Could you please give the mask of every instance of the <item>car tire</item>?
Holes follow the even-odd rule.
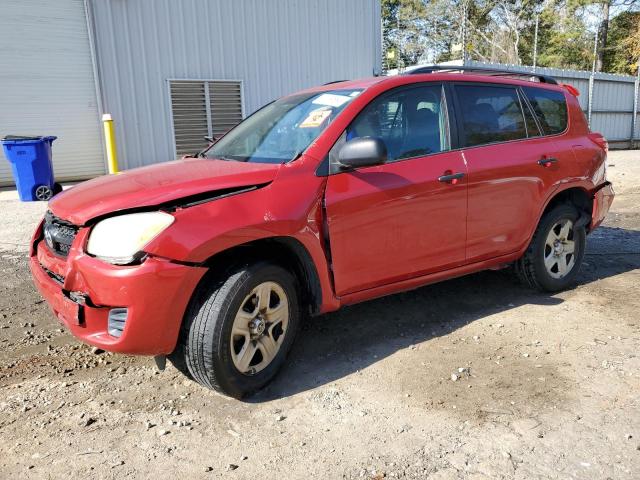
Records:
[[[297,334],[300,318],[296,284],[293,275],[278,265],[268,262],[259,262],[251,265],[236,268],[222,278],[211,276],[205,277],[193,298],[185,318],[178,347],[172,357],[181,356],[191,377],[201,385],[232,397],[241,398],[260,389],[273,379],[283,364]],[[174,363],[180,371],[182,366],[179,359]]]
[[[574,283],[583,259],[586,243],[586,230],[581,219],[581,215],[573,205],[567,204],[560,204],[545,214],[540,221],[528,248],[522,257],[514,263],[515,271],[522,284],[544,292],[556,292],[565,289]]]

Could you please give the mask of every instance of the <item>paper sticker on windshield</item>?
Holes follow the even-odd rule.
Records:
[[[319,96],[312,101],[313,104],[324,105],[334,107],[339,107],[350,100],[351,100],[351,97],[343,95],[339,95],[335,94],[326,93]]]
[[[299,126],[299,128],[314,128],[318,127],[332,114],[332,109],[324,107],[311,111],[304,120]]]

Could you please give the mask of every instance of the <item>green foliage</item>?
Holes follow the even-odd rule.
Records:
[[[383,55],[383,65],[389,69],[413,65],[428,58],[433,52],[447,50],[451,42],[449,33],[454,24],[448,16],[445,7],[449,4],[454,5],[460,2],[453,0],[448,2],[438,1],[433,2],[421,0],[381,0],[384,50]]]
[[[536,14],[539,18],[537,64],[541,66],[590,70],[592,65],[595,31],[599,29],[604,71],[633,73],[640,53],[640,0],[382,0],[384,50],[383,63],[388,69],[413,65],[422,62],[440,62],[462,58],[463,6],[466,2],[466,50],[469,58],[481,61],[532,65],[533,59]]]
[[[578,1],[561,1],[549,2],[540,14],[540,22],[538,40],[538,65],[552,67],[585,70],[591,69],[593,58],[593,51],[594,33],[588,30],[583,22],[584,14],[584,5],[580,5]]]
[[[625,74],[635,74],[638,68],[637,63],[640,58],[640,12],[623,12],[612,19],[609,26],[608,39],[608,44],[605,50],[604,59],[604,70],[609,72]]]

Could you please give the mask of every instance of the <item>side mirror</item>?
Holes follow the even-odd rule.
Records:
[[[350,169],[384,164],[387,160],[387,149],[385,144],[381,139],[372,137],[356,138],[345,143],[340,150],[338,154],[339,167],[342,169]]]

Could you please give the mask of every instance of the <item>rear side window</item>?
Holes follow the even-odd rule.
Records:
[[[522,109],[516,88],[473,85],[456,85],[456,91],[461,111],[465,147],[471,147],[486,144],[527,138],[527,131]]]
[[[524,92],[532,106],[545,135],[557,134],[562,133],[567,127],[567,107],[565,97],[563,93],[534,87],[524,87]]]

